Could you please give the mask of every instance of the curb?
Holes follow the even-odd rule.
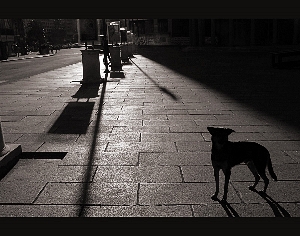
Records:
[[[19,58],[10,58],[5,60],[1,60],[1,62],[4,62],[15,61],[28,59],[39,58],[53,56],[56,54],[46,54],[44,55],[39,55],[27,57],[21,57],[23,58],[17,57]]]
[[[6,145],[6,147],[8,150],[9,151],[2,156],[0,156],[0,180],[8,173],[19,160],[19,158],[22,152],[22,148],[20,144],[8,144],[10,145]]]

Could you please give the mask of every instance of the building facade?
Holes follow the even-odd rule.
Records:
[[[125,28],[134,34],[135,44],[140,45],[175,45],[198,46],[227,46],[231,47],[235,46],[286,45],[300,45],[300,28],[299,19],[106,19],[107,22],[116,20],[120,21],[120,27]],[[30,25],[33,21],[39,22],[43,30],[45,43],[59,44],[79,42],[78,35],[77,19],[0,19],[0,59],[4,59],[19,52],[22,54],[26,53],[26,45],[30,43],[27,36]],[[99,35],[103,34],[103,28],[102,19],[98,19],[99,25]]]
[[[23,22],[21,19],[0,19],[0,59],[7,59],[8,56],[16,55],[16,53],[23,53],[22,48],[24,48],[24,45],[23,45],[25,34]]]
[[[208,45],[217,46],[238,46],[271,45],[296,45],[300,43],[300,28],[299,19],[127,19],[126,21],[129,29],[134,33],[137,38],[137,44],[144,45],[179,45],[202,46]]]
[[[36,45],[36,47],[32,47],[36,50],[40,44],[44,43],[57,44],[74,43],[78,42],[78,38],[77,27],[76,19],[0,19],[0,59],[6,59],[10,56],[14,56],[18,53],[23,54],[27,54],[28,46],[32,45]],[[39,40],[35,39],[33,40],[39,42],[33,42],[32,43],[33,39],[29,37],[29,32],[32,28],[32,25],[38,26],[43,34],[43,38]],[[34,33],[31,32],[31,36],[38,35],[38,31],[35,27]]]

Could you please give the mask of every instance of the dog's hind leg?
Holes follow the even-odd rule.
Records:
[[[255,183],[251,186],[249,186],[250,191],[251,190],[254,190],[258,183],[260,179],[260,177],[258,173],[256,168],[255,167],[254,163],[251,161],[250,161],[246,163],[250,171],[251,171],[255,178]]]
[[[258,169],[258,172],[261,177],[264,181],[264,187],[263,191],[265,194],[269,183],[269,180],[266,175],[265,170],[266,169]]]
[[[216,167],[214,169],[214,175],[216,187],[215,193],[212,197],[211,196],[212,200],[216,201],[219,199],[217,198],[219,191],[219,173],[220,169]]]
[[[228,190],[229,180],[231,175],[231,171],[230,169],[226,169],[225,171],[224,169],[225,179],[224,188],[224,192],[223,196],[222,201],[227,201],[227,196]]]

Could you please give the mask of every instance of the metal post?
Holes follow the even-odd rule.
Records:
[[[17,144],[13,144],[7,145],[5,144],[3,135],[2,131],[1,122],[1,116],[0,118],[0,178],[1,178],[6,175],[7,172],[16,164],[19,159],[19,157],[22,152],[21,145]]]
[[[111,56],[109,56],[110,52],[109,54],[109,49],[107,37],[107,29],[106,20],[104,19],[102,19],[103,33],[104,37],[103,35],[103,42],[104,58],[104,64],[106,69],[105,69],[104,73],[108,73],[110,72],[108,68],[108,66],[109,64],[107,59]]]
[[[2,132],[1,121],[1,117],[0,120],[0,157],[3,156],[9,152],[9,148],[6,144],[5,146],[4,138]]]

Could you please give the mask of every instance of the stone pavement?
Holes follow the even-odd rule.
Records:
[[[234,216],[249,217],[300,216],[300,162],[300,143],[299,128],[292,122],[297,115],[297,108],[292,112],[287,98],[280,94],[281,98],[276,100],[272,88],[289,88],[288,94],[293,95],[292,86],[279,87],[279,81],[289,78],[291,85],[298,77],[298,70],[276,70],[270,67],[269,55],[265,52],[246,52],[238,49],[234,51],[218,49],[205,50],[173,48],[140,48],[129,63],[123,65],[123,71],[108,74],[107,81],[98,85],[81,86],[79,82],[82,78],[82,64],[78,63],[17,81],[0,85],[0,111],[3,133],[6,144],[21,144],[23,152],[18,162],[0,182],[0,216],[104,216],[223,217]],[[211,144],[207,126],[220,126],[229,127],[237,131],[229,136],[231,141],[246,140],[259,142],[269,149],[278,181],[270,181],[267,197],[251,191],[247,188],[254,179],[245,165],[235,166],[232,172],[227,205],[210,200],[215,187],[210,157]],[[106,77],[101,54],[101,77]],[[267,104],[261,107],[254,106],[253,100],[260,105]],[[262,183],[258,183],[258,190],[262,189]],[[282,111],[288,114],[285,121]],[[297,105],[298,101],[294,100],[292,104]]]

